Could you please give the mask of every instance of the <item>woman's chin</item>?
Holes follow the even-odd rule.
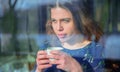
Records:
[[[59,38],[59,39],[61,43],[69,41],[68,40],[68,38]]]
[[[60,42],[65,42],[65,39],[63,38],[59,38]]]

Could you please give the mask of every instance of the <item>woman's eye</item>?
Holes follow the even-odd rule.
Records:
[[[54,20],[51,20],[52,23],[56,23],[58,21]]]
[[[71,21],[68,19],[63,19],[63,22],[68,23]]]
[[[71,22],[68,20],[63,20],[66,22]]]

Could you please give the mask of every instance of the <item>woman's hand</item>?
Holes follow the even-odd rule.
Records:
[[[36,72],[42,72],[42,70],[45,70],[43,69],[53,66],[48,62],[50,62],[47,54],[45,51],[38,51],[36,61],[37,65]]]
[[[59,51],[51,51],[51,55],[49,55],[49,58],[53,58],[55,60],[50,61],[51,64],[56,64],[58,69],[60,69],[64,70],[68,72],[83,72],[81,67],[79,63],[73,58],[69,55],[63,52]]]

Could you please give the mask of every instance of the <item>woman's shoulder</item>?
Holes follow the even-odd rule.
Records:
[[[101,43],[93,41],[92,41],[90,45],[90,46],[93,50],[94,48],[97,49],[103,49],[104,48]]]
[[[90,46],[89,50],[92,55],[97,58],[98,58],[102,57],[103,53],[103,50],[104,48],[100,43],[92,41],[90,45]]]

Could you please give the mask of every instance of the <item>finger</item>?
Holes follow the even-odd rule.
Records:
[[[56,55],[52,54],[47,56],[49,57],[47,58],[51,59],[60,60],[61,58],[61,56],[60,55]]]
[[[47,64],[43,65],[38,65],[39,70],[40,69],[43,69],[48,68],[52,66],[51,64]]]
[[[63,65],[57,65],[57,68],[60,69],[61,69],[67,72],[71,72],[70,71],[67,67],[66,69]]]
[[[42,50],[37,52],[37,56],[40,55],[44,55],[48,54],[44,51]]]
[[[56,59],[52,60],[51,62],[51,59],[49,63],[52,64],[60,65],[61,63],[61,61],[59,60],[54,60]]]
[[[42,64],[49,63],[49,59],[46,57],[44,56],[46,55],[40,55],[42,56],[38,56],[36,59],[37,64]]]
[[[60,55],[64,53],[62,51],[54,50],[49,53],[56,55]]]
[[[57,68],[60,69],[64,69],[63,65],[57,65]]]
[[[49,64],[50,61],[48,60],[41,60],[36,62],[39,62],[37,64],[41,65],[45,64]]]
[[[48,56],[46,55],[41,55],[37,56],[38,61],[39,60],[44,59],[48,59]]]

